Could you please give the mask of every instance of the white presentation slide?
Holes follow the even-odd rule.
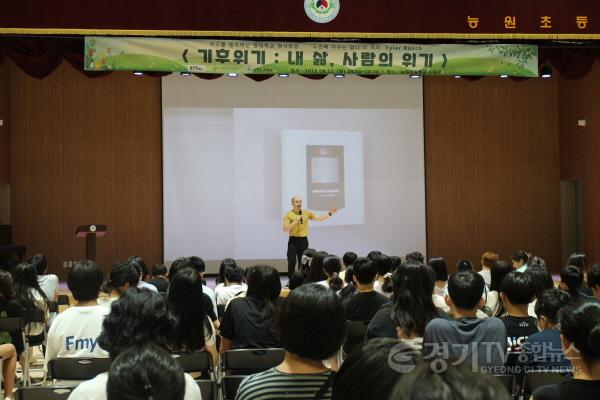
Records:
[[[303,198],[303,207],[322,216],[333,206],[340,210],[325,222],[309,221],[309,247],[340,255],[349,250],[365,256],[371,249],[402,256],[411,251],[426,252],[424,150],[423,137],[423,93],[421,80],[400,76],[381,76],[374,80],[353,77],[312,80],[297,76],[286,78],[274,77],[262,82],[255,82],[246,77],[223,77],[213,80],[173,75],[162,78],[163,136],[163,182],[164,256],[167,263],[180,256],[197,255],[208,261],[208,272],[215,272],[215,267],[222,258],[232,257],[243,264],[263,262],[280,267],[285,266],[288,234],[282,230],[283,216],[291,207],[291,197],[298,195]]]

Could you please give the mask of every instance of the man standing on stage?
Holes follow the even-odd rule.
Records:
[[[283,224],[283,230],[289,233],[289,237],[287,254],[288,266],[288,277],[291,277],[294,272],[296,264],[300,265],[303,252],[308,248],[308,228],[309,220],[322,221],[327,220],[337,212],[337,208],[331,207],[328,213],[323,215],[319,216],[312,212],[307,210],[302,210],[302,199],[298,196],[294,196],[291,201],[292,205],[292,209],[284,215]]]

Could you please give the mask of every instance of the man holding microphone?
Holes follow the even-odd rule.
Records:
[[[308,210],[302,210],[302,199],[298,196],[294,196],[291,201],[292,209],[284,215],[283,222],[283,230],[289,233],[289,237],[287,254],[288,266],[288,279],[294,273],[296,264],[300,265],[303,252],[308,248],[308,228],[309,220],[322,221],[327,220],[337,212],[337,208],[331,207],[328,213],[320,216]]]

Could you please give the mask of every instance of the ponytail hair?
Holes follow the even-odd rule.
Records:
[[[334,255],[327,255],[323,261],[323,269],[327,275],[329,283],[329,287],[336,292],[342,289],[343,285],[343,280],[339,277],[339,273],[341,270],[341,262],[339,257]]]
[[[591,364],[600,361],[600,301],[593,298],[587,298],[584,300],[576,300],[571,302],[560,311],[559,315],[560,329],[565,338],[572,342],[579,352],[584,362]]]
[[[376,267],[377,273],[379,276],[384,278],[384,281],[382,285],[382,290],[386,293],[393,293],[392,272],[392,261],[390,257],[384,254],[380,254],[372,259]]]

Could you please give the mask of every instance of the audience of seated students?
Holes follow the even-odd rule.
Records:
[[[324,251],[318,251],[312,258],[309,265],[309,269],[305,279],[305,283],[316,283],[327,279],[324,269],[323,263],[325,259],[328,255],[328,253]]]
[[[559,320],[562,348],[566,358],[571,362],[573,373],[573,379],[567,380],[559,384],[543,386],[534,391],[533,400],[600,399],[600,301],[590,297],[582,297],[567,304],[559,313]]]
[[[411,371],[403,376],[393,390],[390,400],[512,400],[511,396],[504,386],[490,374],[475,372],[466,365],[456,365],[449,363],[442,368],[438,368],[426,362],[421,362]]]
[[[474,271],[473,265],[469,260],[465,259],[462,259],[458,261],[456,267],[457,272],[464,271]]]
[[[279,316],[279,333],[285,353],[283,362],[278,366],[246,378],[242,382],[237,393],[236,400],[284,399],[282,398],[307,399],[331,399],[332,371],[324,366],[323,361],[333,356],[340,348],[344,340],[346,329],[346,316],[340,300],[334,292],[320,285],[312,284],[304,284],[290,293],[283,303]]]
[[[535,311],[537,315],[537,321],[540,331],[532,334],[522,343],[522,354],[517,361],[517,365],[521,366],[519,377],[521,378],[524,374],[525,369],[566,370],[570,368],[569,362],[565,358],[561,346],[560,332],[558,326],[558,312],[569,302],[570,298],[567,293],[558,289],[552,288],[541,293],[538,297],[535,307]]]
[[[56,275],[47,273],[47,259],[45,255],[41,254],[36,254],[28,259],[27,263],[33,264],[35,267],[37,273],[38,281],[40,288],[44,293],[49,301],[55,301],[57,298],[57,294],[59,283],[58,277]]]
[[[500,294],[502,281],[507,274],[513,271],[513,269],[511,265],[503,261],[499,260],[492,265],[491,272],[491,282],[489,290],[486,294],[485,309],[490,317],[491,316],[501,317],[505,314],[505,310],[500,299]]]
[[[420,263],[411,262],[401,264],[392,276],[393,286],[393,304],[385,305],[380,308],[372,319],[368,326],[366,335],[368,338],[381,337],[399,338],[404,342],[416,348],[421,348],[422,341],[424,332],[428,323],[444,314],[437,309],[433,303],[432,296],[434,283],[431,268]]]
[[[244,270],[238,266],[226,266],[224,270],[224,276],[225,282],[223,286],[219,286],[215,288],[215,294],[217,305],[226,305],[230,300],[239,295],[244,293],[247,289],[247,285],[244,282],[245,279],[244,274]]]
[[[9,333],[7,332],[0,332],[0,356],[2,360],[2,377],[4,384],[4,399],[13,399],[12,394],[16,372],[16,362],[21,356],[24,349],[24,345],[21,334],[16,332]],[[5,271],[0,270],[0,318],[7,317],[22,317],[22,309],[19,303],[13,297],[13,287],[11,274]]]
[[[97,340],[101,332],[103,320],[110,310],[104,305],[99,305],[97,299],[103,279],[102,272],[94,261],[86,260],[75,263],[68,273],[67,284],[76,302],[75,305],[58,314],[52,323],[48,332],[45,355],[46,365],[49,360],[60,357],[108,357],[108,353],[99,346]]]
[[[202,351],[207,351],[212,355],[213,365],[217,365],[218,357],[216,345],[216,333],[212,322],[206,314],[205,297],[203,291],[201,277],[195,269],[187,267],[177,272],[171,280],[167,297],[169,310],[178,321],[173,336],[173,351],[181,353],[188,353]]]
[[[507,345],[506,330],[503,323],[500,319],[493,317],[481,319],[476,317],[478,308],[482,306],[484,302],[483,298],[485,283],[482,276],[473,271],[459,271],[450,276],[448,286],[449,295],[446,299],[455,319],[434,318],[426,327],[423,339],[423,355],[427,360],[436,359],[447,355],[451,360],[460,360],[478,367],[499,369],[503,368]],[[422,308],[418,308],[414,313],[422,313]]]
[[[511,254],[512,267],[519,272],[523,272],[527,269],[528,265],[529,255],[528,253],[522,250],[516,250]]]
[[[582,271],[578,267],[572,266],[566,266],[561,269],[560,274],[560,279],[559,288],[568,292],[572,299],[583,297],[590,297],[586,294],[588,291],[584,289],[584,276]]]
[[[326,279],[319,282],[318,283],[333,290],[337,292],[343,288],[343,282],[339,275],[341,271],[341,262],[338,256],[329,254],[323,261],[323,269],[327,277]]]
[[[146,400],[150,399],[171,400],[183,400],[185,396],[186,381],[184,372],[180,364],[163,349],[151,343],[133,346],[125,350],[112,362],[108,375],[106,390],[107,394],[107,400]]]
[[[167,274],[167,267],[163,264],[157,264],[153,266],[151,273],[152,278],[147,282],[156,287],[159,293],[166,293],[168,289],[169,285]]]
[[[529,274],[513,271],[503,278],[500,296],[504,307],[506,311],[506,315],[502,316],[501,319],[506,329],[508,349],[509,352],[520,352],[522,342],[530,336],[538,331],[536,318],[529,316],[528,311],[529,303],[533,301],[535,294],[535,290]]]
[[[106,302],[109,304],[117,299],[130,288],[137,287],[137,283],[139,279],[139,276],[134,266],[128,261],[120,261],[113,265],[109,274],[109,280],[107,283],[107,287],[109,291],[109,296]]]
[[[491,251],[487,251],[482,255],[481,264],[481,269],[478,273],[483,277],[487,288],[489,289],[491,285],[491,270],[493,266],[498,260],[498,255]]]
[[[20,303],[22,310],[32,310],[37,309],[43,311],[45,317],[43,322],[31,322],[27,323],[24,329],[25,334],[28,338],[29,342],[38,343],[44,341],[45,329],[45,325],[48,321],[49,317],[49,307],[48,300],[45,294],[41,289],[38,282],[36,269],[34,265],[27,263],[19,263],[12,270],[15,298]]]
[[[144,288],[153,291],[158,292],[158,290],[155,286],[150,284],[146,282],[149,272],[145,262],[141,257],[137,256],[129,256],[128,260],[134,267],[139,277],[137,285],[138,288]]]
[[[427,264],[432,268],[435,274],[435,280],[434,291],[433,293],[443,299],[447,294],[447,284],[448,278],[447,265],[445,260],[441,257],[433,257],[429,259]]]
[[[417,364],[418,354],[414,348],[389,338],[377,338],[369,341],[363,346],[352,353],[347,357],[334,378],[331,397],[335,400],[362,400],[366,399],[375,400],[388,400],[394,387],[403,374],[410,371]]]
[[[387,297],[391,296],[393,292],[392,279],[391,280],[392,273],[391,269],[392,267],[392,263],[390,257],[384,254],[371,254],[371,257],[367,257],[374,263],[377,271],[376,279],[374,283],[374,290],[379,293]]]
[[[554,288],[554,282],[551,274],[545,266],[545,264],[536,263],[530,262],[529,266],[525,272],[530,277],[534,290],[534,300],[529,305],[528,310],[528,314],[536,319],[535,307],[538,297],[546,290]],[[539,260],[539,258],[535,257],[534,258]]]
[[[591,289],[593,293],[593,297],[600,300],[600,263],[595,263],[590,269],[588,275],[588,284]]]
[[[224,352],[231,349],[252,348],[269,348],[280,347],[280,339],[277,335],[275,321],[280,303],[279,296],[281,292],[281,286],[280,275],[275,268],[268,266],[254,266],[247,269],[247,279],[248,285],[245,297],[234,298],[227,307],[221,323],[221,346],[220,351]]]
[[[238,266],[236,262],[233,258],[226,258],[221,261],[218,273],[216,279],[216,285],[215,289],[225,286],[225,277],[224,275],[226,266],[227,267],[236,267]]]
[[[339,275],[342,280],[346,283],[348,282],[345,277],[346,272],[353,264],[358,257],[359,256],[355,253],[351,251],[344,253],[342,257],[342,270]]]
[[[163,296],[153,291],[139,289],[134,287],[123,293],[120,298],[112,303],[110,313],[105,317],[101,333],[98,339],[98,344],[109,353],[110,358],[114,361],[122,353],[133,346],[153,344],[166,350],[173,344],[171,340],[176,322],[172,314],[168,311],[167,304]],[[70,395],[69,400],[107,400],[107,389],[108,373],[101,373],[91,380],[80,383]],[[200,389],[191,376],[185,373],[185,400],[201,400]]]
[[[589,286],[587,277],[589,270],[588,272],[587,258],[585,254],[581,253],[572,253],[568,259],[566,265],[571,265],[579,268],[583,275],[583,286],[578,290],[587,296],[593,296],[592,290]]]
[[[190,268],[195,269],[194,265],[189,257],[179,257],[173,261],[170,267],[168,275],[170,282],[178,272],[185,268]],[[204,309],[205,313],[209,318],[212,322],[214,327],[219,330],[219,322],[218,315],[215,311],[215,308],[210,298],[207,294],[203,292],[203,297]],[[204,291],[204,285],[203,288]]]
[[[197,256],[192,256],[188,258],[192,263],[194,268],[199,274],[202,281],[202,287],[203,293],[207,295],[210,298],[213,309],[214,314],[216,315],[218,314],[217,309],[217,304],[215,294],[211,288],[207,286],[204,277],[206,268],[205,263],[203,259]]]

